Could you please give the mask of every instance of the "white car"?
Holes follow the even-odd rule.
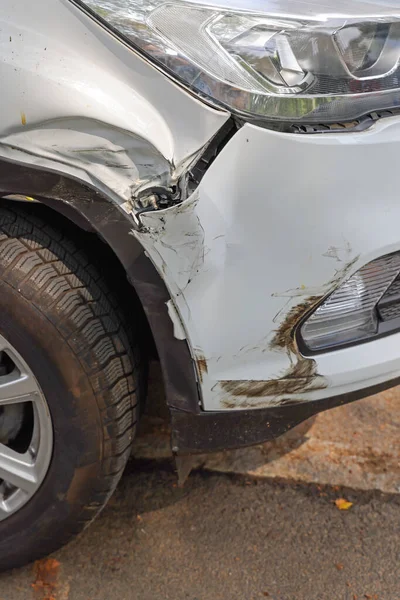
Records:
[[[113,492],[130,454],[137,421],[146,398],[146,361],[158,351],[171,418],[172,446],[182,476],[191,454],[259,443],[277,436],[315,413],[373,393],[400,382],[400,198],[398,178],[400,139],[400,8],[398,0],[190,0],[0,0],[0,468],[0,569],[14,567],[53,551],[92,520]]]

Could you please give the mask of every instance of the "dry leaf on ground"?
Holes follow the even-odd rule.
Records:
[[[335,504],[338,509],[341,510],[346,510],[350,509],[353,505],[353,503],[346,500],[347,499],[341,498],[339,498],[335,500]]]

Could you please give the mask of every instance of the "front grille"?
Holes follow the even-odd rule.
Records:
[[[385,322],[390,321],[394,319],[400,318],[400,276],[398,276],[385,293],[382,297],[380,301],[377,306],[378,312],[381,320]]]
[[[363,131],[371,127],[377,121],[382,119],[400,115],[400,109],[397,107],[391,109],[375,111],[349,122],[342,122],[326,124],[311,124],[307,125],[299,124],[293,124],[290,132],[299,134],[306,133],[323,133],[352,132]]]
[[[270,129],[281,132],[297,134],[305,134],[336,133],[340,132],[345,133],[359,132],[370,128],[379,120],[396,116],[400,116],[400,108],[395,107],[390,109],[374,111],[359,118],[349,121],[345,121],[333,123],[293,123],[282,121],[263,121],[257,120],[251,121],[255,124]]]

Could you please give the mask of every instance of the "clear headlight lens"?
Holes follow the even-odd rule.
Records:
[[[301,328],[301,337],[308,348],[313,351],[321,350],[352,342],[364,340],[378,333],[379,321],[377,306],[382,297],[400,272],[400,253],[394,253],[371,262],[364,266],[339,287],[327,300],[323,302],[305,322]]]
[[[237,2],[214,2],[229,8],[212,6],[212,0],[206,0],[201,4],[184,0],[85,0],[83,3],[159,65],[198,94],[245,117],[273,120],[323,122],[353,119],[372,111],[400,105],[400,9],[387,9],[387,15],[378,1],[363,4],[348,2],[348,11],[356,10],[354,15],[335,16],[335,2],[330,13],[311,15],[309,4],[295,0],[244,1],[241,11],[229,7]],[[250,10],[255,5],[258,11]]]

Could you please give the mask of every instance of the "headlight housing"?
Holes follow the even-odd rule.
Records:
[[[400,104],[400,9],[384,7],[380,4],[349,2],[345,5],[354,15],[341,15],[333,0],[331,13],[310,14],[309,4],[295,0],[243,0],[240,9],[231,8],[236,2],[213,1],[221,7],[214,7],[211,0],[189,2],[181,0],[74,0],[87,7],[158,65],[199,95],[242,116],[265,120],[316,123],[352,120],[372,111],[392,108]]]

